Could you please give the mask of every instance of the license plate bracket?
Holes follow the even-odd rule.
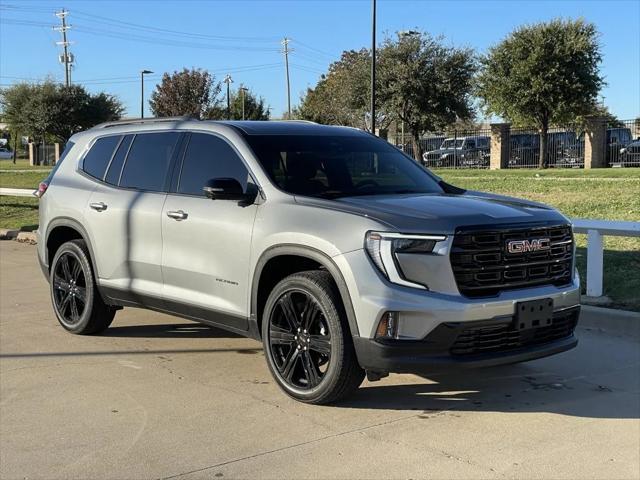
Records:
[[[519,331],[542,327],[551,325],[553,320],[553,300],[549,298],[540,299],[516,303],[516,309],[514,319],[514,328]]]

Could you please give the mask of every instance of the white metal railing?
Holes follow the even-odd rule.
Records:
[[[34,193],[35,189],[27,189],[5,188],[0,188],[0,195],[13,196],[23,196],[27,197],[34,196]]]
[[[599,297],[603,295],[603,236],[617,236],[640,237],[640,222],[617,221],[582,219],[572,219],[573,227],[575,233],[587,234],[587,264],[586,295],[589,297]]]

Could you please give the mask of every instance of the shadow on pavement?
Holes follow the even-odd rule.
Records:
[[[123,337],[146,338],[245,338],[240,335],[205,325],[195,323],[193,324],[176,324],[117,326],[112,326],[100,334],[101,337]]]
[[[621,386],[619,376],[615,388],[587,380],[590,375],[597,375],[602,380],[601,373],[587,370],[580,377],[566,378],[555,372],[542,371],[531,366],[525,364],[470,371],[465,374],[429,376],[430,383],[421,383],[397,385],[372,384],[366,388],[361,388],[351,400],[336,405],[343,408],[401,410],[423,410],[422,418],[430,418],[446,411],[454,415],[456,411],[503,412],[542,412],[591,418],[622,418],[635,419],[640,418],[640,398],[634,391],[637,387],[634,382],[635,369],[626,369],[626,378]]]

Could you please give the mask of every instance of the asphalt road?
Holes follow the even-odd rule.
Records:
[[[118,313],[112,327],[101,337],[73,337],[58,326],[51,310],[47,286],[37,266],[34,247],[7,240],[0,244],[0,478],[15,478],[274,478],[640,478],[640,344],[618,336],[581,328],[579,347],[570,352],[531,363],[438,378],[393,375],[377,383],[365,383],[354,399],[336,406],[320,407],[301,404],[285,397],[271,380],[259,343],[164,315],[131,308]]]

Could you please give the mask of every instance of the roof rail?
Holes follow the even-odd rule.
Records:
[[[128,119],[106,122],[97,125],[92,128],[99,129],[125,125],[152,123],[172,122],[175,121],[199,121],[199,119],[194,117],[188,116],[176,116],[172,117],[156,117],[150,118]]]

